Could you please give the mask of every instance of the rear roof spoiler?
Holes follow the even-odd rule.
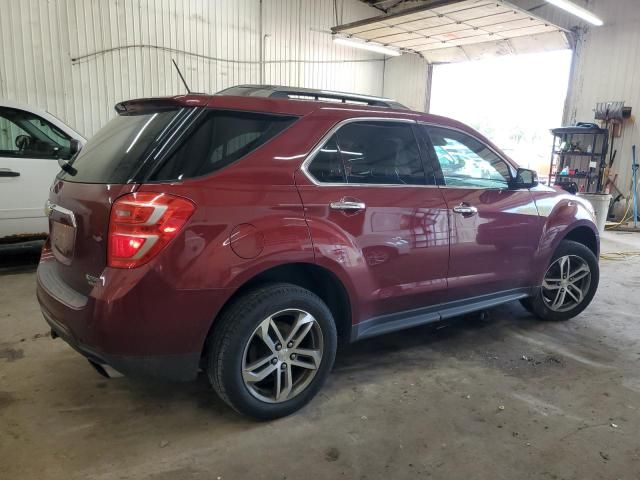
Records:
[[[116,104],[114,108],[119,115],[132,115],[139,114],[151,111],[154,112],[169,110],[173,110],[188,106],[198,107],[199,106],[206,106],[211,96],[200,94],[190,94],[181,96],[169,97],[145,98],[124,101]]]
[[[215,95],[242,96],[277,98],[304,100],[322,101],[381,107],[397,109],[408,109],[407,107],[391,99],[380,97],[363,95],[334,91],[283,86],[263,85],[238,85],[219,92]]]

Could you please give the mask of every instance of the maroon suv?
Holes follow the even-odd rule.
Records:
[[[98,132],[74,158],[66,163],[52,185],[47,207],[51,231],[38,270],[38,300],[54,337],[61,337],[102,371],[109,367],[125,374],[189,381],[204,369],[217,393],[238,412],[264,419],[286,415],[300,408],[318,392],[331,369],[339,340],[349,342],[518,300],[541,319],[566,320],[580,313],[591,302],[598,284],[599,239],[590,205],[577,197],[538,184],[534,172],[520,168],[482,135],[456,121],[408,110],[394,102],[380,98],[280,87],[238,86],[217,94],[126,101],[115,106],[119,115]]]

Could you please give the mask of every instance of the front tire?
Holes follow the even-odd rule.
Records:
[[[591,302],[596,292],[599,281],[599,267],[597,258],[591,250],[582,244],[573,241],[563,240],[552,257],[541,286],[534,296],[521,301],[522,305],[529,311],[544,320],[561,321],[570,319],[581,313]]]
[[[324,383],[333,365],[337,344],[337,332],[331,312],[321,299],[308,290],[286,283],[266,285],[246,293],[233,301],[217,320],[208,344],[206,363],[206,371],[213,387],[221,398],[239,413],[262,420],[269,420],[289,415],[306,405],[317,393]]]

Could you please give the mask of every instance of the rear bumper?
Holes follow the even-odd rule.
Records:
[[[56,269],[45,261],[39,264],[37,278],[37,296],[43,316],[53,332],[94,364],[110,366],[124,375],[176,381],[190,381],[197,376],[203,346],[213,319],[227,298],[228,290],[181,290],[174,287],[165,278],[159,281],[157,271],[105,271],[107,279],[103,285],[94,286],[88,295],[75,291],[56,274]]]
[[[55,321],[46,311],[42,309],[43,316],[57,337],[63,340],[93,364],[100,366],[108,366],[121,373],[128,376],[150,378],[171,381],[189,381],[195,379],[198,370],[200,357],[199,353],[179,355],[151,356],[141,357],[114,355],[100,353],[77,341],[63,325]]]

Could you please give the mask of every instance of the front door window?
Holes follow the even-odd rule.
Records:
[[[55,159],[60,158],[67,159],[71,158],[71,138],[61,130],[42,118],[30,112],[11,108],[0,108],[0,156],[19,158],[46,158]]]
[[[474,188],[507,188],[511,179],[511,174],[509,165],[485,145],[472,137],[456,130],[434,127],[427,127],[427,131],[432,143],[435,154],[439,163],[446,186]]]

